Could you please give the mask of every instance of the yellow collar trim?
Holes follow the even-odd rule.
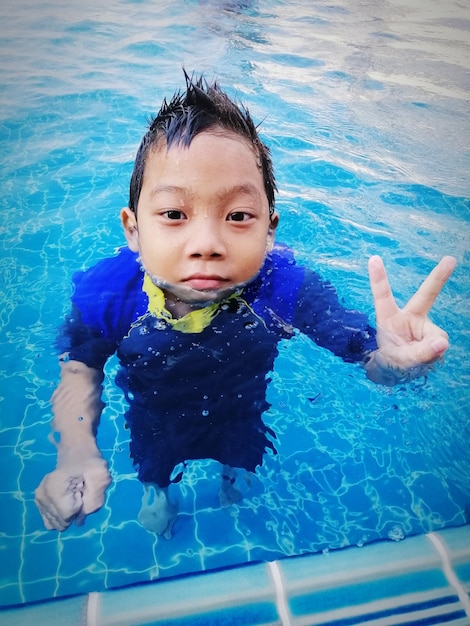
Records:
[[[156,317],[163,320],[173,327],[173,329],[184,333],[199,333],[209,326],[219,310],[220,303],[213,303],[201,309],[196,309],[177,319],[172,317],[171,313],[165,308],[165,297],[163,291],[153,283],[149,275],[145,273],[143,284],[143,291],[148,295],[148,311]],[[237,297],[237,294],[233,294],[230,298]]]

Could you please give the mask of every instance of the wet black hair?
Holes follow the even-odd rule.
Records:
[[[221,128],[239,135],[247,140],[254,148],[258,156],[271,216],[274,210],[276,185],[269,148],[260,140],[257,129],[247,109],[243,105],[237,106],[219,86],[215,80],[211,85],[201,76],[196,78],[185,73],[186,89],[175,93],[168,103],[165,98],[158,114],[149,121],[149,128],[143,137],[137,152],[130,184],[129,207],[132,211],[136,212],[142,186],[146,158],[149,150],[158,146],[159,142],[165,142],[168,150],[173,144],[188,147],[196,135],[213,128]]]

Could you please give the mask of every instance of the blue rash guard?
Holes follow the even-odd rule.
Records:
[[[276,452],[272,440],[276,435],[263,423],[262,414],[269,406],[266,400],[266,391],[280,340],[292,338],[296,329],[346,361],[359,362],[376,347],[375,333],[364,314],[342,307],[332,286],[314,272],[296,264],[292,250],[277,244],[267,258],[258,276],[240,294],[231,297],[215,306],[209,322],[197,332],[179,330],[164,317],[151,310],[150,297],[144,288],[144,275],[137,256],[127,248],[74,277],[75,288],[72,298],[72,312],[64,324],[58,343],[60,351],[92,368],[102,369],[108,358],[116,352],[121,365],[115,382],[123,389],[129,405],[125,417],[131,433],[130,453],[142,482],[153,482],[163,488],[170,483],[170,476],[177,465],[191,459],[211,458],[228,465],[254,471],[268,448]]]

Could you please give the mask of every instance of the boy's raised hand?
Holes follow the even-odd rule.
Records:
[[[449,345],[447,333],[429,320],[427,315],[445,283],[452,273],[456,264],[455,258],[448,256],[444,257],[428,276],[403,308],[399,308],[394,299],[381,257],[374,256],[369,259],[369,274],[376,314],[379,365],[404,372],[418,366],[436,362],[446,351]]]

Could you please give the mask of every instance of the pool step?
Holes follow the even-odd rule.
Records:
[[[268,563],[252,564],[97,593],[7,609],[0,612],[0,626],[22,626],[27,623],[36,626],[221,626],[229,625],[332,626],[384,626],[442,624],[461,626],[470,625],[470,525],[413,537],[397,542],[382,542],[325,553],[294,557]]]

